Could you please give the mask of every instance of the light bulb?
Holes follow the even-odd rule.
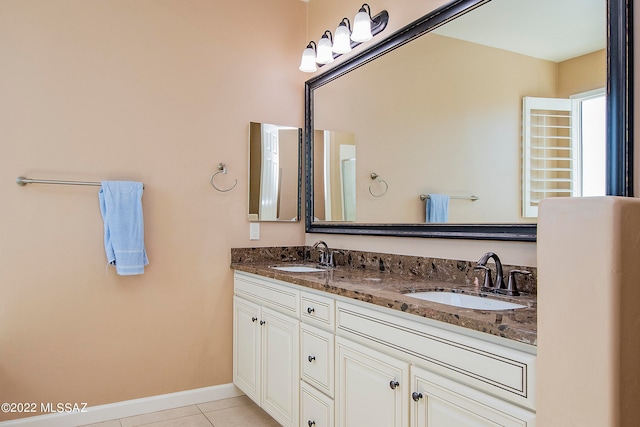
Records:
[[[360,43],[368,41],[372,39],[373,37],[371,30],[371,18],[370,13],[366,11],[364,5],[357,14],[354,19],[353,31],[351,35],[351,40]]]
[[[345,17],[336,29],[334,39],[333,48],[333,52],[340,54],[345,54],[351,52],[351,40],[350,38],[351,34],[350,30],[345,22],[346,18]]]
[[[301,62],[298,70],[309,73],[317,71],[316,62],[316,54],[311,44],[309,44],[307,48],[303,51]]]
[[[332,42],[327,35],[329,33],[328,29],[319,41],[317,45],[317,49],[316,62],[319,64],[328,64],[334,61],[332,49]]]

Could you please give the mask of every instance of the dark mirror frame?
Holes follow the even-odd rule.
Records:
[[[536,241],[537,224],[375,224],[353,223],[313,223],[314,206],[313,197],[313,168],[314,90],[417,38],[456,17],[472,10],[491,0],[456,0],[437,9],[399,30],[387,38],[361,52],[332,69],[305,82],[305,224],[307,233],[353,234],[411,237],[447,238],[516,241]],[[607,195],[633,197],[633,19],[632,0],[607,0]]]

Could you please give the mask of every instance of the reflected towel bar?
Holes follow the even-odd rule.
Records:
[[[450,196],[451,199],[462,199],[469,200],[473,202],[474,202],[480,199],[477,196],[473,195],[471,196]],[[420,196],[420,200],[424,201],[428,199],[429,199],[429,195],[421,194]]]
[[[101,182],[79,181],[70,181],[52,180],[32,179],[20,176],[16,179],[16,183],[21,186],[32,183],[41,184],[69,185],[95,186],[102,186]]]

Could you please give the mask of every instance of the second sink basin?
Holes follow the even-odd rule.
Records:
[[[270,268],[281,271],[297,273],[322,272],[327,270],[319,268],[307,266],[299,265],[293,265],[291,266],[271,266]]]
[[[525,308],[528,306],[484,297],[450,292],[432,292],[423,292],[405,293],[404,295],[411,297],[452,306],[463,308],[482,310],[507,310]]]

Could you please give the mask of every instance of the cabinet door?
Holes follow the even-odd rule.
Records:
[[[296,426],[298,421],[299,405],[299,324],[297,320],[272,310],[262,307],[262,314],[262,408],[284,426]]]
[[[233,382],[237,386],[249,397],[260,406],[260,364],[261,342],[261,330],[259,322],[261,315],[261,309],[259,305],[234,296],[233,342]]]
[[[399,427],[408,425],[409,368],[407,363],[337,336],[336,341],[336,365],[338,369],[336,395],[337,415],[336,424],[340,427],[360,427],[365,426],[388,427]]]
[[[451,381],[425,370],[412,366],[411,371],[412,395],[411,408],[411,427],[496,427],[500,426],[511,427],[533,427],[535,415],[527,411],[505,402]]]

